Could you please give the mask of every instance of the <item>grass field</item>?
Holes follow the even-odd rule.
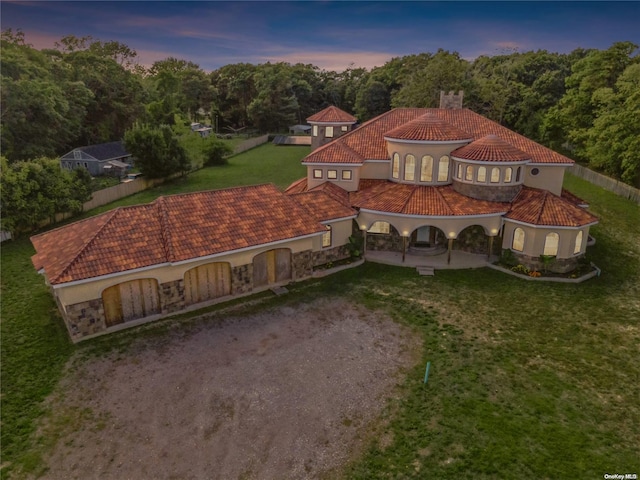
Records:
[[[288,296],[264,300],[268,306],[284,303],[308,302],[320,296],[344,296],[367,307],[386,310],[399,321],[413,326],[424,339],[423,358],[401,386],[402,398],[391,401],[362,458],[355,459],[345,472],[345,478],[603,478],[604,473],[637,473],[640,468],[640,331],[640,207],[568,174],[564,186],[590,203],[601,224],[591,229],[598,242],[589,251],[590,258],[604,271],[600,277],[579,285],[527,282],[487,269],[468,271],[438,271],[435,277],[420,277],[411,269],[370,264],[323,279],[294,284]],[[40,455],[51,439],[34,437],[35,422],[47,412],[42,402],[61,376],[63,366],[72,353],[80,348],[98,354],[112,344],[126,349],[126,339],[136,334],[136,329],[75,346],[69,344],[65,330],[42,278],[33,270],[29,258],[34,252],[28,240],[23,239],[2,245],[1,359],[2,363],[2,478],[15,466],[28,471],[39,469]],[[298,161],[309,148],[265,146],[231,159],[230,166],[199,170],[190,177],[120,201],[120,205],[149,202],[159,195],[271,181],[282,188],[305,173]],[[428,385],[422,383],[426,361],[432,366]],[[162,335],[162,322],[158,322],[155,334]]]

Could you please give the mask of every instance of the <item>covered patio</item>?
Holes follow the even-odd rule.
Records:
[[[463,269],[480,268],[485,267],[499,259],[494,254],[490,257],[485,254],[474,254],[462,251],[454,250],[450,252],[445,252],[441,254],[431,256],[404,254],[404,260],[402,252],[382,251],[367,251],[365,254],[365,260],[377,263],[400,266],[413,267],[432,267],[436,270],[453,269]]]

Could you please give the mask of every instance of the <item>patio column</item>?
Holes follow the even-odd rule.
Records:
[[[454,238],[449,238],[448,241],[448,249],[447,264],[450,264],[451,258],[451,254],[453,243]]]
[[[406,262],[405,261],[406,251],[406,238],[403,234],[402,239],[403,239],[402,254],[402,263]]]
[[[487,256],[489,260],[490,258],[492,253],[494,238],[494,236],[490,236],[489,239],[489,243],[488,254]]]
[[[363,254],[362,252],[363,257],[363,259],[366,253],[367,243],[367,229],[366,225],[362,225],[360,228],[362,232],[363,236]]]

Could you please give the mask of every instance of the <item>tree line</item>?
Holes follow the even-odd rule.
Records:
[[[88,37],[65,36],[51,49],[38,50],[29,45],[21,31],[2,31],[0,144],[8,165],[45,157],[55,158],[79,146],[124,139],[144,144],[136,130],[145,130],[146,140],[160,149],[172,144],[163,125],[180,128],[193,120],[209,124],[217,131],[285,132],[291,124],[304,123],[307,117],[331,104],[355,114],[361,123],[394,107],[438,107],[440,90],[465,90],[464,106],[589,166],[634,185],[640,185],[640,60],[635,43],[619,41],[606,50],[577,49],[565,55],[544,50],[522,52],[512,51],[468,61],[455,52],[443,50],[394,58],[382,66],[369,70],[352,66],[341,72],[323,70],[314,65],[298,63],[230,64],[208,73],[191,61],[169,57],[146,68],[139,66],[136,51],[117,41],[105,42]],[[178,170],[188,168],[180,150],[174,150]]]

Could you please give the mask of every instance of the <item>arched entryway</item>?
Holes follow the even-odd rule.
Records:
[[[198,266],[187,271],[184,276],[185,292],[185,304],[188,305],[203,302],[231,294],[231,270],[229,262],[215,262]]]
[[[426,225],[415,229],[411,234],[408,240],[408,253],[415,255],[436,255],[444,252],[447,248],[447,237],[441,229],[431,225]]]
[[[286,281],[292,278],[291,249],[273,249],[255,256],[253,260],[253,283],[254,287],[261,287]]]
[[[158,283],[156,279],[146,278],[122,283],[108,288],[103,291],[102,296],[106,322],[106,326],[109,327],[122,323],[160,313],[161,310],[160,305],[158,289]]]

